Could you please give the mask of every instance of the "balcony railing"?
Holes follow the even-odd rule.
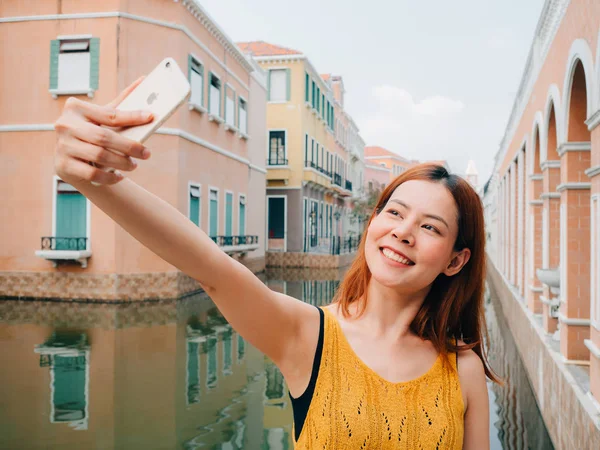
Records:
[[[330,251],[332,255],[338,255],[342,254],[355,252],[358,248],[360,241],[361,237],[360,236],[350,236],[342,239],[340,236],[333,236],[331,239]]]
[[[227,247],[249,245],[258,245],[258,235],[244,235],[242,236],[211,236],[211,239],[220,247]]]
[[[352,182],[348,180],[346,180],[345,183],[345,189],[351,191],[352,191]]]
[[[41,237],[41,249],[46,251],[50,250],[54,250],[83,251],[87,249],[87,237]]]
[[[281,157],[283,156],[275,155],[271,155],[267,160],[267,165],[270,166],[275,166],[288,165],[288,159]]]
[[[341,175],[339,174],[334,174],[334,178],[333,180],[334,184],[335,184],[341,187],[342,186],[342,182]]]
[[[331,177],[331,172],[320,166],[316,163],[311,161],[305,161],[305,167],[309,167],[314,169],[328,177]]]

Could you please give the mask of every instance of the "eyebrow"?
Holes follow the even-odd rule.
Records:
[[[449,230],[450,228],[447,222],[441,217],[437,215],[429,214],[425,214],[425,218],[426,217],[442,222]],[[400,200],[396,199],[390,199],[389,202],[393,202],[398,204],[404,207],[409,210],[411,209],[406,203]]]

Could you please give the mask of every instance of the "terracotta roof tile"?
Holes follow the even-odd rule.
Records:
[[[251,42],[243,42],[237,43],[238,46],[243,53],[248,53],[255,57],[266,56],[296,55],[301,55],[302,52],[292,49],[272,44],[262,41],[255,41]]]

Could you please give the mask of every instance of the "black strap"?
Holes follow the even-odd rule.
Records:
[[[295,440],[298,440],[304,424],[315,389],[323,350],[324,334],[324,313],[321,308],[317,308],[320,316],[320,321],[318,342],[315,354],[310,381],[306,389],[302,395],[297,398],[294,398],[290,395],[293,411],[295,434]]]

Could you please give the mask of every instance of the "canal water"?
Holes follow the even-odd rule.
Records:
[[[207,449],[222,450],[245,449],[270,450],[291,449],[292,418],[290,402],[282,376],[275,366],[235,332],[222,317],[206,295],[199,294],[173,301],[118,304],[104,304],[6,300],[0,302],[0,353],[3,359],[0,374],[0,449]],[[486,295],[491,363],[507,383],[502,387],[490,386],[491,437],[492,449],[553,449],[541,418],[524,369],[496,300]],[[265,282],[272,288],[315,305],[324,305],[330,301],[339,283],[339,276],[322,279],[324,272],[289,271],[267,274]]]

